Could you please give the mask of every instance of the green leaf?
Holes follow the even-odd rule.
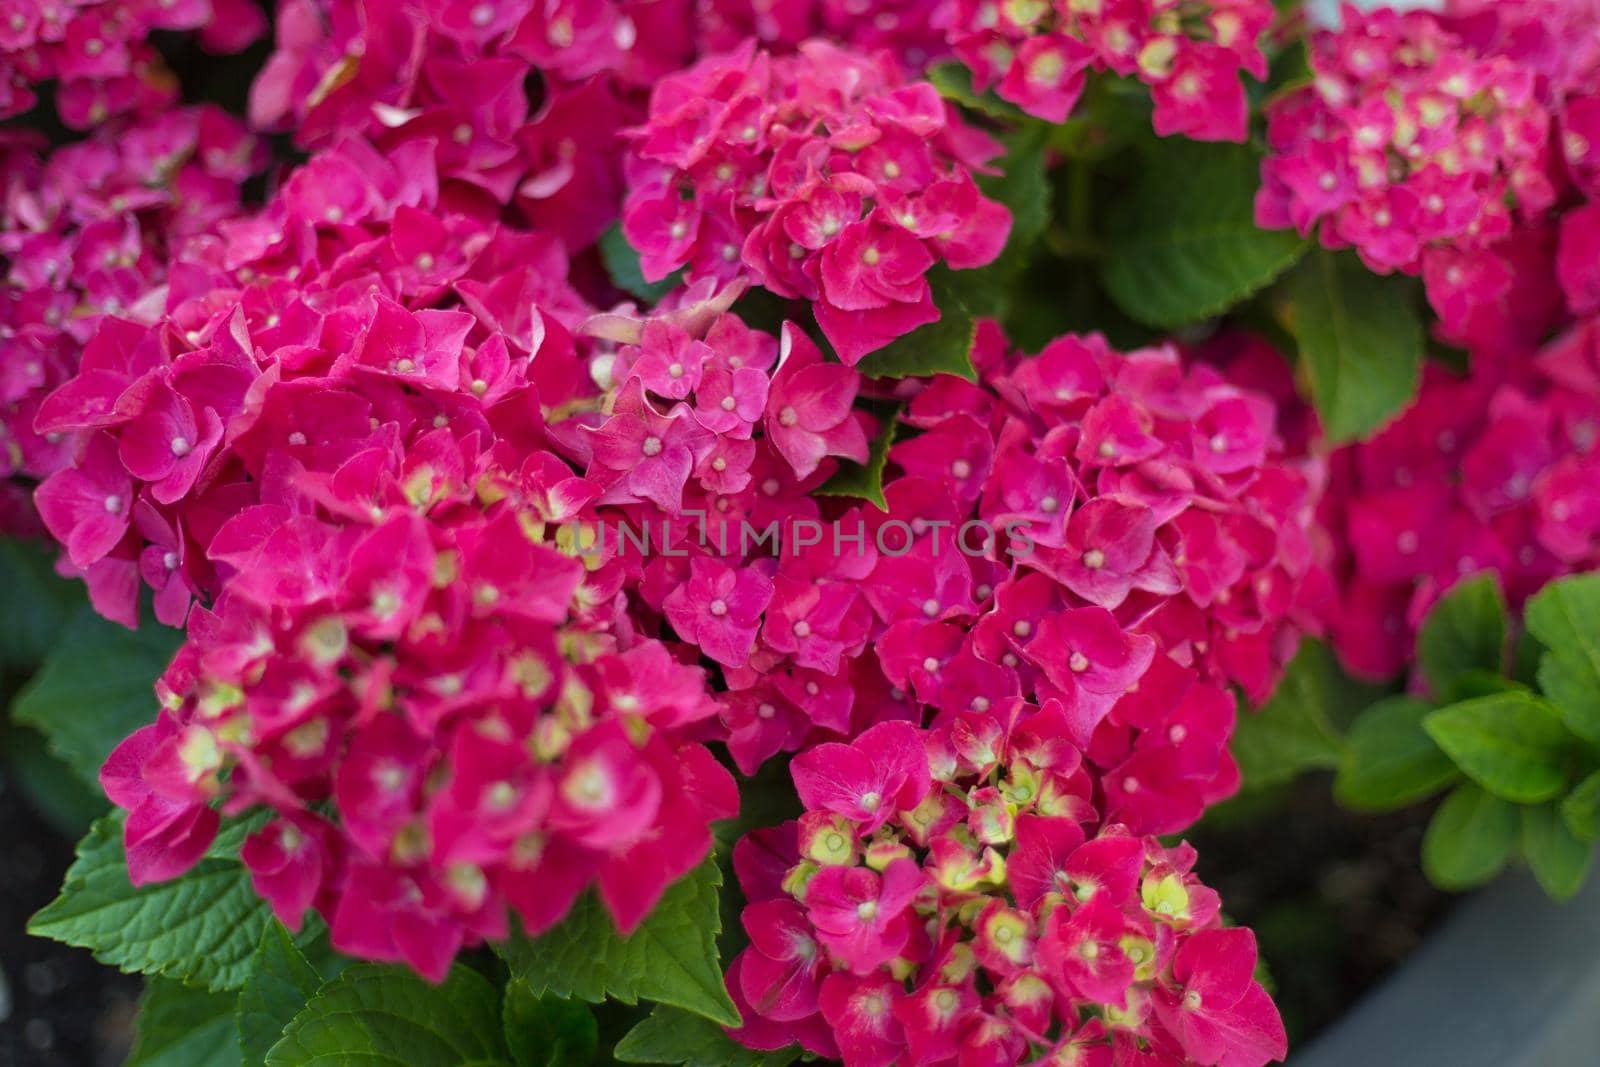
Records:
[[[1529,630],[1547,649],[1538,670],[1540,688],[1560,708],[1564,721],[1577,734],[1593,744],[1600,744],[1600,620],[1600,574],[1587,574],[1551,582],[1525,605],[1525,619]]]
[[[1544,651],[1541,642],[1523,626],[1518,628],[1512,644],[1509,677],[1521,685],[1531,688],[1537,685],[1537,674]]]
[[[453,966],[444,984],[434,986],[405,967],[357,964],[326,985],[291,1022],[265,1059],[266,1067],[294,1067],[364,1065],[402,1067],[512,1067],[502,1031],[499,994],[485,977],[462,965]]]
[[[1318,249],[1309,255],[1287,279],[1293,308],[1292,328],[1308,375],[1313,400],[1328,440],[1337,443],[1369,436],[1397,414],[1415,395],[1419,382],[1424,337],[1422,323],[1412,300],[1412,287],[1400,279],[1379,277],[1368,272],[1353,253],[1337,254]]]
[[[657,282],[649,282],[643,276],[638,253],[631,246],[622,232],[621,223],[616,223],[601,236],[598,245],[603,263],[613,283],[618,288],[648,304],[654,304],[681,283],[682,271],[677,272]]]
[[[1252,147],[1168,138],[1154,143],[1145,154],[1133,189],[1110,205],[1101,278],[1108,293],[1129,316],[1150,326],[1167,329],[1217,316],[1272,282],[1303,254],[1307,243],[1292,230],[1272,231],[1257,228],[1254,219],[1254,196],[1259,183],[1260,154]]]
[[[1346,748],[1333,786],[1335,798],[1343,805],[1357,811],[1377,812],[1397,809],[1419,801],[1460,778],[1456,766],[1425,731],[1423,722],[1433,709],[1421,701],[1401,696],[1377,702],[1363,711],[1346,736]]]
[[[883,489],[883,477],[889,450],[893,444],[897,433],[899,410],[898,406],[878,414],[882,424],[871,442],[868,460],[865,465],[842,461],[837,472],[813,492],[818,495],[854,497],[871,501],[882,511],[888,511]]]
[[[898,378],[948,373],[970,380],[977,377],[970,355],[978,324],[970,305],[972,293],[965,289],[961,276],[982,272],[955,272],[938,263],[927,274],[933,301],[941,316],[939,320],[923,325],[863,358],[856,367],[864,375],[876,378]]]
[[[102,791],[86,783],[67,765],[47,749],[46,739],[34,729],[13,724],[0,717],[0,755],[5,776],[64,838],[71,839],[82,837],[97,818],[105,815],[110,806]]]
[[[1533,690],[1499,672],[1483,670],[1466,670],[1456,676],[1440,703],[1455,703],[1481,697],[1511,692],[1531,694]]]
[[[763,1052],[745,1048],[728,1037],[721,1027],[710,1021],[673,1008],[658,1006],[653,1012],[625,1035],[615,1048],[615,1059],[625,1063],[670,1064],[688,1067],[786,1067],[800,1057],[802,1051],[797,1044],[779,1051]]]
[[[1537,673],[1538,687],[1558,708],[1564,721],[1573,732],[1592,744],[1600,745],[1600,677],[1595,676],[1582,657],[1563,652],[1547,651],[1541,658]]]
[[[12,708],[15,719],[44,732],[50,748],[86,782],[97,787],[102,762],[125,736],[156,719],[158,704],[152,688],[183,639],[180,631],[149,624],[135,632],[103,619],[86,608],[70,624],[38,672],[20,694]]]
[[[952,60],[933,65],[926,71],[926,77],[944,99],[995,118],[1011,121],[1029,121],[1029,117],[1020,108],[1002,99],[991,90],[980,94],[974,90],[970,70],[965,64]]]
[[[926,275],[940,318],[894,340],[863,358],[856,369],[872,378],[894,378],[949,373],[974,381],[977,376],[970,357],[979,318],[998,318],[1006,314],[1017,278],[1029,261],[1029,253],[1050,221],[1050,187],[1044,170],[1044,148],[1049,130],[1043,123],[1028,122],[1008,139],[1008,154],[999,165],[1001,173],[980,179],[984,194],[1006,205],[1013,214],[1013,224],[1006,246],[994,263],[979,268],[956,271],[938,263]]]
[[[1532,804],[1555,798],[1565,782],[1564,762],[1575,739],[1566,729],[1556,708],[1547,701],[1528,693],[1513,691],[1471,699],[1436,710],[1423,719],[1424,729],[1467,776],[1491,792],[1512,802]]]
[[[1007,155],[996,165],[1001,173],[976,177],[984,195],[1006,206],[1012,214],[1012,224],[1006,245],[995,262],[982,268],[957,274],[966,287],[971,309],[980,316],[999,317],[1007,312],[1016,288],[1014,283],[1033,258],[1034,247],[1047,228],[1051,217],[1051,185],[1045,168],[1045,153],[1051,126],[1037,121],[1028,121],[1006,139]]]
[[[496,947],[516,978],[526,982],[533,996],[576,997],[596,1004],[608,997],[631,1005],[643,998],[679,1007],[732,1027],[740,1024],[738,1013],[726,993],[716,941],[721,928],[717,897],[723,876],[710,856],[698,868],[668,888],[655,908],[629,937],[621,937],[595,893],[585,893],[562,923],[534,940],[517,935]]]
[[[92,950],[97,960],[129,972],[157,974],[213,990],[238,989],[249,976],[251,961],[271,913],[252,887],[247,871],[235,858],[221,858],[230,845],[236,851],[242,830],[220,836],[209,855],[179,879],[134,888],[128,881],[120,815],[100,818],[80,844],[60,895],[30,920],[27,931],[32,934]]]
[[[1432,883],[1443,889],[1458,890],[1476,887],[1490,880],[1507,862],[1516,844],[1520,820],[1517,807],[1469,782],[1457,786],[1435,813],[1424,834],[1421,856],[1424,873]]]
[[[1570,898],[1582,887],[1593,858],[1594,846],[1574,835],[1554,803],[1523,809],[1522,830],[1523,852],[1536,879],[1547,894],[1554,899],[1563,900]]]
[[[250,966],[250,973],[238,997],[237,1016],[238,1045],[246,1064],[263,1063],[268,1052],[281,1037],[285,1028],[300,1012],[322,984],[321,977],[302,953],[282,923],[273,920],[266,927]]]
[[[526,982],[515,980],[507,984],[504,995],[503,1016],[507,1041],[515,1067],[555,1067],[594,1062],[598,1046],[598,1025],[591,1010],[580,1002],[553,997],[534,997]]]
[[[58,643],[61,631],[85,599],[82,584],[59,577],[53,570],[52,555],[43,545],[11,539],[0,540],[0,608],[0,667],[21,671],[32,671]]]
[[[1576,836],[1589,841],[1600,839],[1600,771],[1585,777],[1562,801],[1561,812],[1569,828]]]
[[[140,1000],[136,1041],[123,1067],[241,1067],[242,1063],[233,1025],[237,995],[197,990],[167,979],[150,979]]]
[[[1457,584],[1431,608],[1422,625],[1419,636],[1418,653],[1422,671],[1435,694],[1448,694],[1459,675],[1479,670],[1499,673],[1504,667],[1506,639],[1506,607],[1496,577],[1486,573]]]
[[[1240,715],[1230,747],[1240,766],[1243,787],[1250,791],[1289,782],[1305,771],[1338,766],[1344,746],[1330,716],[1330,699],[1337,683],[1338,668],[1326,646],[1314,641],[1304,642],[1272,696],[1257,712]]]

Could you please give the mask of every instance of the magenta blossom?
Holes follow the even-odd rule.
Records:
[[[1096,786],[1085,759],[1047,715],[968,713],[926,732],[898,723],[873,728],[854,745],[821,745],[792,764],[806,812],[797,823],[748,835],[734,850],[752,942],[731,965],[727,983],[738,990],[745,1021],[731,1036],[754,1048],[778,1048],[794,1042],[855,1067],[927,1067],[956,1061],[1016,1067],[1028,1060],[1030,1047],[1076,1049],[1074,1063],[1118,1064],[1130,1043],[1150,1051],[1150,1063],[1261,1066],[1286,1054],[1283,1028],[1269,997],[1251,977],[1255,951],[1249,931],[1221,929],[1218,898],[1192,875],[1193,850],[1131,835],[1095,810]],[[891,735],[897,744],[920,744],[937,786],[886,819],[816,786],[816,772],[825,766],[852,782],[851,753],[873,766],[905,758],[882,750]]]
[[[686,267],[689,281],[749,279],[781,296],[813,300],[817,324],[847,365],[939,316],[925,275],[940,260],[959,270],[992,263],[1005,244],[1011,221],[1007,209],[980,194],[970,175],[998,154],[998,146],[960,120],[929,83],[909,81],[889,55],[858,52],[815,39],[801,43],[796,54],[775,56],[747,45],[709,57],[655,85],[646,122],[630,131],[634,155],[627,167],[630,187],[622,227],[651,281]]]

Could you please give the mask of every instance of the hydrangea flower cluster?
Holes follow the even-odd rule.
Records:
[[[711,713],[703,675],[662,644],[633,632],[614,578],[531,534],[546,521],[551,479],[571,478],[560,459],[537,451],[509,471],[446,428],[423,434],[407,452],[393,430],[328,475],[304,477],[309,493],[246,508],[221,527],[211,544],[211,560],[238,570],[213,608],[195,610],[187,643],[162,680],[163,713],[116,749],[101,774],[108,797],[128,811],[124,837],[135,884],[179,875],[202,856],[225,814],[268,808],[273,817],[247,839],[241,855],[258,891],[291,929],[314,907],[327,918],[335,948],[365,959],[403,961],[438,982],[462,945],[508,936],[508,910],[533,934],[559,921],[591,881],[620,929],[631,932],[669,884],[698,864],[711,846],[709,823],[738,813],[733,777],[689,733]],[[358,417],[353,392],[335,392],[330,407]],[[317,498],[353,514],[331,521],[317,514]],[[379,487],[387,507],[362,496]]]
[[[1006,4],[984,0],[955,0],[948,37],[957,56],[972,70],[975,89],[994,87],[999,95],[1037,117],[1062,123],[1078,101],[1090,69],[1136,78],[1150,87],[1154,103],[1153,124],[1157,135],[1243,142],[1246,137],[1248,104],[1241,71],[1264,81],[1268,63],[1257,42],[1274,17],[1273,5],[1265,0],[1026,0]]]
[[[956,714],[928,732],[897,722],[872,727],[850,744],[821,744],[793,760],[792,773],[806,812],[796,821],[745,836],[733,856],[747,904],[741,919],[751,943],[730,965],[726,983],[745,1020],[732,1036],[754,1049],[778,1049],[794,1043],[851,1067],[932,1067],[937,1064],[1225,1065],[1257,1067],[1286,1055],[1285,1031],[1271,1000],[1253,977],[1257,949],[1250,931],[1221,927],[1218,896],[1193,875],[1194,850],[1133,835],[1099,811],[1095,780],[1057,718],[988,713]]]
[[[971,175],[999,154],[999,144],[965,123],[929,83],[908,81],[888,52],[869,56],[816,39],[802,44],[795,55],[773,56],[749,46],[705,60],[656,84],[647,121],[633,130],[623,230],[640,255],[644,277],[655,281],[685,267],[688,281],[749,279],[782,297],[811,300],[818,324],[842,360],[851,365],[901,335],[939,318],[926,275],[937,261],[959,270],[990,264],[1004,248],[1011,224],[1008,209],[983,195]]]
[[[1011,217],[975,183],[1000,148],[904,70],[946,25],[928,4],[821,3],[754,12],[776,55],[746,43],[683,70],[704,38],[743,30],[729,5],[685,0],[285,0],[248,127],[208,108],[174,109],[115,80],[147,74],[146,31],[207,24],[236,45],[257,31],[228,1],[46,6],[19,55],[60,58],[89,39],[77,21],[101,18],[105,50],[129,43],[126,70],[61,81],[60,96],[114,93],[134,111],[49,154],[23,135],[3,139],[0,247],[9,275],[0,333],[6,473],[37,480],[37,514],[103,616],[134,626],[146,586],[159,622],[187,627],[187,640],[159,683],[160,717],[124,741],[103,768],[136,884],[176,877],[201,859],[225,818],[255,818],[241,854],[259,892],[291,928],[317,910],[340,950],[442,977],[461,947],[555,924],[590,885],[624,932],[711,848],[710,824],[737,810],[735,782],[705,745],[721,741],[746,772],[777,752],[807,750],[808,796],[848,738],[899,767],[928,742],[955,754],[974,730],[1004,749],[1003,767],[938,762],[940,780],[999,821],[1134,843],[1130,878],[1173,882],[1198,903],[1186,917],[1155,920],[1122,893],[1120,934],[1149,942],[1149,973],[1063,996],[1128,1012],[1125,1027],[990,1008],[1021,1027],[975,1041],[1003,1056],[1038,1038],[1198,1058],[1276,1048],[1245,955],[1189,874],[1192,857],[1135,836],[1178,831],[1235,786],[1232,682],[1262,697],[1292,650],[1312,569],[1306,530],[1322,474],[1278,438],[1271,399],[1168,347],[1116,354],[1098,337],[1065,337],[1024,359],[986,322],[974,354],[979,378],[870,383],[852,364],[937,315],[927,274],[991,263],[1005,246]],[[1176,69],[1211,48],[1253,48],[1259,25],[1189,4],[1145,19],[1140,56]],[[651,278],[686,268],[687,279],[645,314],[616,299],[592,246],[619,215]],[[794,321],[763,333],[730,310],[752,283],[811,303],[839,364]],[[265,205],[243,210],[239,187],[267,163],[253,130],[291,130],[310,157],[275,176]],[[883,509],[829,495],[831,476],[871,460],[873,438],[889,442]],[[1008,884],[980,848],[970,891],[1002,900]],[[918,847],[948,857],[969,844],[952,821]],[[1163,1014],[1199,987],[1212,1015]],[[849,838],[911,829],[869,817]],[[977,959],[951,982],[977,996]],[[815,28],[845,35],[849,48],[808,37]],[[845,880],[907,870],[884,862]]]
[[[1278,99],[1269,109],[1268,150],[1256,203],[1258,225],[1317,233],[1326,248],[1353,247],[1374,272],[1422,273],[1447,330],[1462,335],[1472,306],[1494,300],[1510,283],[1510,270],[1490,250],[1520,222],[1537,221],[1556,201],[1558,187],[1549,170],[1550,115],[1539,95],[1536,71],[1505,56],[1480,54],[1430,12],[1360,11],[1346,5],[1341,30],[1320,32],[1311,40],[1312,83]]]
[[[1273,122],[1298,148],[1267,159],[1257,218],[1321,229],[1325,244],[1354,243],[1371,267],[1422,272],[1441,337],[1470,350],[1470,370],[1463,378],[1429,367],[1418,400],[1377,438],[1336,454],[1322,526],[1328,535],[1335,579],[1327,610],[1334,645],[1351,671],[1375,677],[1391,677],[1413,661],[1415,630],[1431,605],[1462,576],[1492,570],[1515,606],[1552,578],[1594,567],[1590,463],[1596,394],[1587,363],[1600,286],[1594,251],[1600,247],[1600,102],[1595,90],[1600,50],[1592,45],[1600,11],[1586,2],[1452,0],[1439,14],[1345,11],[1343,31],[1319,35],[1312,50],[1320,85],[1282,100]],[[1341,220],[1364,211],[1354,200],[1328,201],[1362,187],[1356,157],[1364,122],[1387,115],[1397,141],[1386,142],[1387,182],[1371,188],[1425,214],[1425,188],[1400,193],[1427,175],[1444,175],[1483,200],[1470,214],[1461,200],[1466,229],[1377,240],[1373,230],[1344,232]]]
[[[54,94],[57,113],[65,124],[74,129],[88,129],[130,112],[150,115],[175,105],[178,87],[147,40],[150,32],[198,30],[201,45],[214,52],[238,52],[260,37],[267,25],[259,7],[250,0],[8,0],[0,6],[0,120],[28,112],[37,102],[36,86],[47,81],[59,82]]]
[[[77,370],[82,348],[107,314],[152,319],[159,314],[169,264],[187,242],[240,211],[240,184],[263,167],[262,145],[236,120],[216,108],[205,106],[113,123],[86,139],[48,152],[26,133],[9,137],[0,154],[0,253],[8,262],[0,308],[0,477],[44,478],[69,461],[76,439],[58,429],[36,434],[33,421],[43,398]]]
[[[1501,304],[1530,304],[1545,312],[1545,316],[1521,315],[1530,321],[1524,335],[1537,342],[1551,335],[1548,309],[1557,292],[1565,299],[1565,311],[1582,318],[1600,312],[1600,270],[1595,267],[1595,253],[1600,244],[1600,116],[1600,11],[1591,3],[1528,2],[1487,6],[1459,1],[1451,6],[1452,28],[1478,48],[1514,63],[1534,77],[1542,101],[1553,117],[1548,153],[1551,178],[1565,194],[1554,219],[1519,236],[1522,245],[1535,245],[1540,255],[1504,256],[1497,266],[1500,274],[1518,286]]]
[[[1349,669],[1373,677],[1390,677],[1412,661],[1416,630],[1431,605],[1461,578],[1492,571],[1515,606],[1552,579],[1600,566],[1600,341],[1600,325],[1589,322],[1555,341],[1520,380],[1502,382],[1481,373],[1463,379],[1430,367],[1417,402],[1379,436],[1338,454],[1322,520],[1340,547],[1338,602],[1331,630],[1336,649]]]
[[[641,593],[678,634],[720,665],[730,691],[718,698],[731,754],[748,774],[774,753],[857,733],[879,721],[996,708],[1022,701],[1060,711],[1073,739],[1108,776],[1109,815],[1145,833],[1179,830],[1236,787],[1238,773],[1225,749],[1235,716],[1230,681],[1264,699],[1309,621],[1301,603],[1314,575],[1307,531],[1322,476],[1317,462],[1284,456],[1267,396],[1232,385],[1210,365],[1186,366],[1171,347],[1118,355],[1098,337],[1063,337],[1032,359],[1011,354],[994,324],[985,324],[980,339],[982,385],[945,375],[906,386],[884,483],[886,509],[823,503],[805,493],[821,458],[866,446],[863,430],[848,420],[853,371],[820,362],[794,326],[786,328],[788,356],[772,379],[758,441],[716,439],[705,409],[737,411],[761,412],[759,399],[674,404],[678,416],[649,431],[656,408],[630,400],[625,423],[599,429],[589,478],[609,476],[660,511],[693,517],[673,527],[672,552],[642,560]],[[680,359],[685,370],[727,362],[714,327],[705,353]],[[682,381],[656,359],[652,392]],[[778,536],[759,544],[743,534],[771,525]],[[631,377],[619,397],[638,396]]]
[[[948,53],[943,30],[949,0],[763,0],[754,4],[746,0],[697,0],[695,13],[701,50],[708,53],[731,51],[753,37],[761,47],[776,53],[792,51],[807,39],[821,35],[866,51],[886,49],[895,53],[913,71]]]
[[[435,143],[440,175],[457,188],[451,195],[490,206],[513,204],[532,227],[558,234],[574,253],[592,243],[614,220],[622,182],[616,132],[639,113],[639,88],[686,64],[693,48],[689,0],[434,0],[400,3],[390,0],[286,0],[278,6],[276,50],[251,89],[251,122],[262,129],[289,129],[303,148],[323,148],[356,134],[390,152],[404,141],[429,140]]]
[[[666,515],[706,515],[707,503],[726,518],[729,500],[747,493],[755,479],[798,497],[801,483],[816,485],[835,468],[829,457],[867,461],[869,417],[854,408],[860,382],[853,370],[825,362],[815,344],[792,323],[783,325],[781,344],[720,309],[737,288],[698,303],[688,291],[680,311],[623,324],[620,333],[597,317],[584,326],[637,340],[596,361],[603,374],[617,382],[605,421],[594,428],[585,446],[592,459],[586,475],[604,489],[601,504],[649,504]],[[704,528],[678,527],[684,537]]]
[[[579,477],[543,414],[588,410],[594,398],[568,325],[588,316],[557,238],[510,229],[443,204],[430,145],[411,140],[388,158],[363,142],[348,140],[305,163],[257,217],[223,221],[168,287],[165,314],[151,325],[107,318],[86,348],[80,372],[40,405],[39,427],[80,435],[81,451],[37,491],[40,513],[106,614],[130,622],[141,577],[155,589],[159,616],[188,623],[188,640],[161,682],[162,717],[123,742],[102,773],[108,796],[128,812],[124,835],[135,882],[174,877],[198,860],[217,830],[219,815],[266,808],[273,816],[243,847],[258,890],[291,927],[313,906],[328,918],[336,947],[364,958],[402,960],[438,980],[461,945],[506,935],[509,906],[532,931],[556,922],[591,881],[623,930],[638,924],[668,883],[696,865],[710,847],[709,823],[737,810],[734,781],[693,737],[714,713],[704,676],[635,619],[621,564],[580,554],[570,531],[603,488]]]

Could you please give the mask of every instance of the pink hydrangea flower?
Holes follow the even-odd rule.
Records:
[[[1245,140],[1248,106],[1241,71],[1263,81],[1268,67],[1257,41],[1274,17],[1271,5],[1255,0],[1229,0],[1198,6],[1191,17],[1161,2],[1130,0],[1085,4],[1024,3],[1001,7],[975,0],[956,0],[946,35],[956,54],[971,70],[976,89],[994,87],[1000,96],[1033,115],[1057,124],[1064,121],[1077,103],[1090,69],[1135,77],[1150,87],[1154,102],[1153,125],[1158,136],[1182,135],[1199,140]]]
[[[1600,437],[1600,374],[1593,323],[1584,323],[1557,338],[1525,366],[1478,366],[1464,379],[1436,367],[1427,369],[1420,395],[1396,421],[1371,440],[1342,450],[1320,520],[1329,533],[1335,596],[1327,608],[1335,648],[1347,668],[1366,677],[1392,677],[1414,661],[1416,629],[1436,600],[1463,578],[1491,572],[1514,608],[1555,577],[1591,569],[1600,558],[1600,496],[1594,488],[1595,446]]]
[[[981,266],[999,256],[1010,226],[1008,210],[978,193],[970,175],[998,154],[998,145],[964,123],[928,83],[909,81],[891,58],[842,48],[819,39],[802,43],[795,55],[774,56],[748,46],[706,58],[654,87],[647,121],[629,132],[633,142],[623,228],[651,281],[686,267],[688,280],[747,278],[781,296],[812,300],[818,324],[840,357],[849,365],[916,327],[938,319],[925,274],[940,259],[956,270]]]
[[[126,810],[130,875],[140,883],[180,875],[207,851],[223,813],[273,812],[241,853],[258,891],[291,927],[311,908],[324,915],[341,950],[442,977],[460,948],[506,935],[513,911],[530,931],[550,927],[591,884],[622,930],[637,926],[669,883],[701,861],[711,845],[709,824],[737,810],[735,783],[700,742],[716,712],[703,673],[675,649],[684,636],[722,650],[731,666],[748,653],[773,587],[766,571],[704,572],[707,615],[726,596],[728,628],[683,626],[678,638],[637,593],[638,570],[582,538],[600,522],[609,485],[583,475],[599,454],[593,438],[601,396],[588,371],[594,343],[573,333],[591,310],[569,285],[559,240],[499,225],[497,210],[444,200],[434,160],[411,141],[388,153],[348,140],[296,172],[255,216],[213,219],[142,319],[106,318],[88,338],[80,368],[38,405],[40,430],[73,435],[78,446],[35,493],[40,513],[106,615],[131,623],[141,576],[158,590],[157,611],[165,621],[187,621],[188,640],[160,683],[163,716],[120,746],[104,769],[108,795]],[[765,384],[763,345],[725,325],[709,334],[715,367],[747,362]],[[613,415],[656,427],[640,384]],[[711,440],[685,405],[662,431]]]
[[[1083,756],[1042,713],[966,713],[927,731],[893,723],[894,759],[904,761],[903,745],[920,745],[938,787],[886,817],[817,790],[817,777],[856,782],[862,768],[882,763],[889,724],[867,732],[856,745],[821,745],[794,760],[795,781],[808,811],[798,822],[747,836],[734,851],[752,942],[731,964],[728,979],[745,1015],[732,1037],[757,1049],[795,1043],[854,1067],[929,1066],[954,1060],[1012,1067],[1028,1060],[1030,1046],[1074,1050],[1077,1062],[1120,1063],[1124,1045],[1171,1052],[1150,1062],[1260,1066],[1286,1055],[1285,1031],[1270,998],[1252,978],[1256,950],[1249,930],[1221,929],[1219,899],[1193,876],[1194,850],[1132,835],[1096,810],[1094,776]]]
[[[77,402],[96,405],[101,425],[119,395],[148,366],[155,346],[140,328],[128,328],[96,345],[96,330],[108,317],[123,316],[147,325],[158,312],[171,264],[209,227],[240,212],[240,184],[263,165],[263,148],[234,119],[211,107],[200,107],[112,121],[83,140],[46,153],[32,136],[19,131],[0,147],[0,255],[5,257],[10,296],[0,303],[0,478],[44,479],[69,464],[86,445],[83,433],[66,429],[59,405],[44,402],[88,360],[97,372],[80,381]],[[163,415],[150,414],[143,427],[151,433],[160,418],[185,423],[133,462],[167,480],[165,491],[178,493],[181,481],[197,476],[216,440],[203,440],[221,429],[187,401],[168,392]],[[181,457],[169,450],[180,437],[188,446]]]
[[[1501,300],[1510,282],[1495,247],[1515,225],[1538,221],[1557,199],[1558,186],[1548,167],[1551,114],[1530,66],[1452,33],[1452,20],[1426,12],[1361,11],[1347,4],[1340,30],[1318,32],[1310,42],[1314,82],[1276,101],[1269,110],[1269,155],[1262,166],[1263,184],[1255,202],[1258,225],[1317,233],[1327,248],[1354,247],[1372,271],[1423,274],[1431,302],[1451,333],[1464,337],[1476,308]]]
[[[16,0],[0,7],[0,120],[27,112],[38,99],[33,86],[56,80],[56,108],[62,120],[73,129],[87,129],[128,113],[152,114],[171,107],[177,98],[175,82],[164,69],[158,52],[147,39],[153,31],[199,31],[199,41],[207,50],[220,53],[240,52],[263,34],[267,22],[258,7],[244,0],[170,0],[160,3],[130,3],[125,0],[77,0],[71,4]]]
[[[764,48],[776,54],[791,51],[810,38],[821,35],[869,51],[888,49],[899,55],[910,69],[918,69],[947,52],[941,28],[942,14],[941,0],[891,0],[867,5],[850,0],[787,0],[759,5],[735,0],[698,0],[695,12],[699,39],[704,52],[726,52],[752,37]]]

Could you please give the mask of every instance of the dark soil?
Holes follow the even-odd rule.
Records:
[[[1337,1019],[1363,994],[1413,951],[1455,900],[1429,886],[1418,865],[1421,837],[1430,812],[1424,808],[1376,817],[1344,812],[1332,803],[1327,776],[1311,776],[1283,789],[1238,799],[1218,808],[1184,837],[1199,849],[1198,871],[1203,881],[1221,894],[1227,918],[1255,931],[1272,990],[1283,1015],[1292,1049]]]
[[[53,899],[73,856],[73,842],[32,806],[11,780],[0,778],[0,1067],[114,1067],[123,1061],[131,1039],[140,981],[96,962],[88,952],[25,935],[26,918]]]

